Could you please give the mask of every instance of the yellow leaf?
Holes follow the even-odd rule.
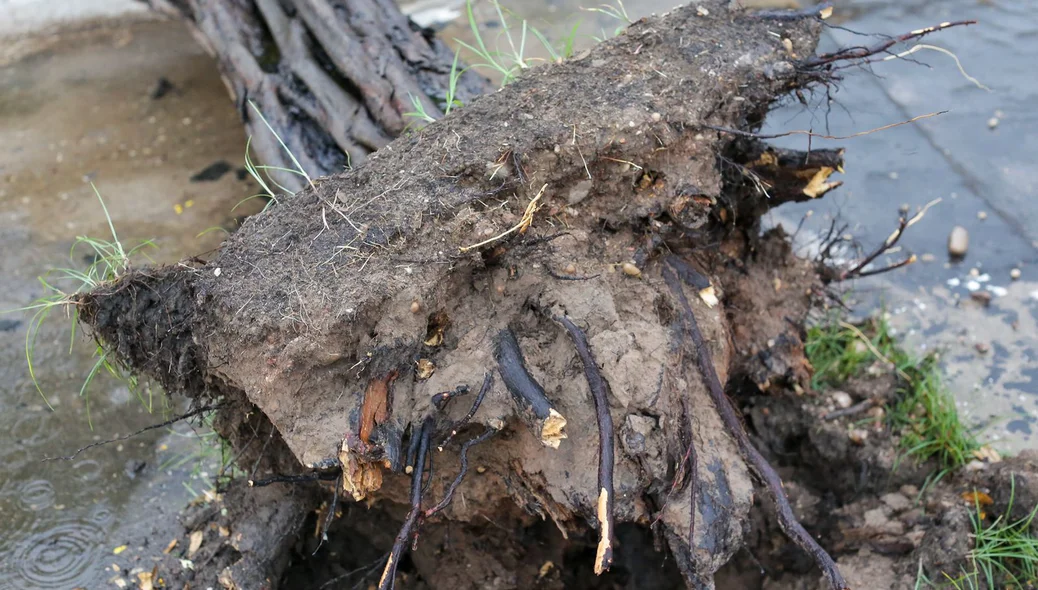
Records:
[[[960,494],[962,498],[971,505],[989,506],[993,504],[993,500],[987,493],[976,491],[966,492]]]
[[[118,555],[125,551],[127,549],[127,545],[122,545],[118,546],[113,549],[113,554]]]

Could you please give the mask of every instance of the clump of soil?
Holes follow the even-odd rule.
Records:
[[[230,438],[265,496],[250,499],[210,561],[220,567],[168,574],[239,589],[278,579],[300,509],[279,512],[278,503],[314,508],[315,479],[334,481],[329,504],[314,521],[318,539],[331,527],[335,555],[364,556],[394,548],[381,573],[380,587],[413,582],[435,588],[627,585],[681,578],[691,587],[711,588],[714,573],[742,548],[755,494],[748,465],[767,480],[721,390],[726,383],[752,383],[765,390],[802,386],[809,372],[799,329],[821,285],[817,269],[793,256],[781,232],[759,236],[759,215],[773,205],[824,195],[843,152],[792,155],[730,130],[758,127],[772,103],[793,90],[830,80],[826,67],[840,57],[812,57],[820,26],[813,12],[754,16],[718,0],[640,21],[583,57],[532,70],[520,80],[386,146],[347,174],[315,180],[311,187],[249,219],[210,262],[131,274],[82,298],[80,315],[126,364],[201,402],[219,397],[227,405],[217,428]],[[272,536],[262,537],[258,518],[267,512],[286,516]],[[613,565],[611,577],[597,578],[572,565],[576,554],[597,574]],[[359,502],[335,518],[339,498]],[[288,580],[305,580],[308,573],[290,567]],[[780,501],[783,493],[773,480],[765,487]],[[838,572],[828,571],[831,586],[843,588]],[[295,555],[310,551],[304,535]],[[387,529],[382,517],[406,523]],[[814,545],[801,530],[800,545]]]

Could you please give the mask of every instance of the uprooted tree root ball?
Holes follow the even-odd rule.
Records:
[[[757,14],[735,10],[720,0],[641,20],[583,57],[534,69],[516,82],[382,148],[348,173],[315,180],[313,186],[249,219],[209,263],[139,271],[82,298],[80,315],[101,342],[132,368],[202,403],[221,398],[222,431],[235,445],[256,484],[334,480],[335,491],[319,522],[321,536],[334,521],[338,498],[403,504],[409,509],[382,569],[379,588],[392,588],[404,553],[421,543],[423,526],[493,520],[513,504],[554,523],[563,536],[597,528],[594,572],[604,572],[625,548],[614,543],[621,523],[652,524],[691,587],[713,587],[713,575],[740,547],[753,499],[752,470],[777,506],[782,530],[814,559],[834,589],[847,587],[832,560],[795,519],[776,473],[752,445],[723,390],[734,375],[761,385],[798,382],[807,367],[797,326],[823,287],[813,264],[793,258],[781,232],[759,235],[759,216],[780,203],[814,199],[839,185],[827,179],[842,166],[842,151],[794,152],[772,148],[751,135],[775,101],[794,91],[832,82],[834,66],[868,58],[868,51],[815,57],[820,11]],[[224,587],[247,587],[241,562],[220,575]]]

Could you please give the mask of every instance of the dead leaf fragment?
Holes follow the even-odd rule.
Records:
[[[150,572],[141,572],[137,574],[139,582],[139,590],[154,590],[154,586],[153,582],[154,578],[154,573],[149,571]]]
[[[434,363],[428,359],[418,359],[416,374],[419,380],[424,380],[432,376],[436,369],[436,367]]]
[[[125,551],[127,549],[127,545],[122,545],[115,547],[113,550],[113,554],[118,555]]]
[[[802,190],[803,194],[812,198],[818,198],[835,188],[843,184],[840,182],[826,182],[827,180],[835,170],[833,167],[823,166],[816,171],[807,184]]]
[[[973,455],[978,459],[990,463],[1000,463],[1002,459],[999,453],[994,449],[986,445],[978,449],[973,451]]]
[[[976,491],[962,493],[961,496],[970,506],[988,506],[994,503],[993,499],[987,493]]]
[[[204,534],[200,529],[191,533],[190,536],[188,551],[188,558],[193,557],[200,547],[202,543]]]
[[[175,538],[171,540],[167,546],[163,551],[164,554],[168,554],[175,548],[178,543],[178,539]]]

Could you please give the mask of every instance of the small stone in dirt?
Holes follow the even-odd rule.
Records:
[[[967,253],[969,244],[969,235],[967,229],[961,226],[955,226],[950,233],[948,240],[948,251],[951,256],[956,257],[962,257]]]
[[[970,293],[970,298],[980,304],[986,307],[989,305],[992,299],[992,294],[987,291],[982,291],[978,290]]]
[[[985,220],[988,216],[987,212],[985,211],[979,211],[977,214],[977,218],[980,220]]]
[[[486,472],[487,470],[488,469],[484,466],[478,466],[476,469],[477,473],[482,474]]]
[[[160,77],[156,82],[150,93],[150,98],[153,100],[158,100],[162,98],[175,88],[175,87],[171,81],[164,77]]]
[[[977,342],[974,346],[977,351],[981,354],[985,354],[990,351],[990,347],[987,343],[983,342]]]
[[[999,125],[1000,121],[997,117],[992,117],[987,122],[989,129],[995,129]]]
[[[1010,277],[1014,280],[1018,280],[1021,276],[1021,270],[1018,268],[1013,268],[1010,272]]]
[[[641,277],[641,270],[634,264],[629,262],[625,262],[622,266],[623,272],[629,276],[636,277]]]
[[[833,401],[838,408],[845,409],[851,406],[853,402],[853,400],[849,394],[845,392],[841,391],[834,391],[832,394]]]
[[[859,445],[864,445],[868,437],[868,432],[863,429],[853,429],[847,434],[852,443]]]
[[[224,160],[220,160],[211,164],[188,179],[192,182],[210,182],[219,180],[223,176],[232,170],[232,166]]]
[[[894,492],[883,495],[880,499],[883,503],[896,512],[900,512],[906,510],[911,507],[911,501],[905,496],[900,493]]]
[[[575,274],[577,269],[575,265],[571,263],[564,268],[564,272],[567,274],[571,275]]]
[[[413,301],[410,306],[410,309],[411,313],[416,314],[420,312],[421,310],[421,306],[419,302],[417,301]]]
[[[965,465],[964,469],[968,472],[974,472],[986,469],[988,464],[985,462],[980,460],[974,459]]]

